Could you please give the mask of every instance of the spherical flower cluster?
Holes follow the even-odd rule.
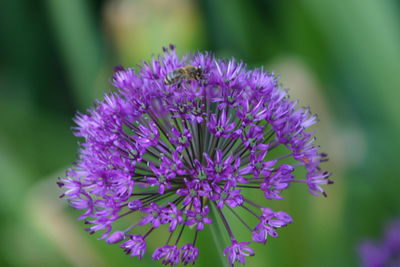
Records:
[[[395,220],[388,225],[385,231],[384,239],[380,242],[374,242],[369,240],[362,243],[359,248],[359,252],[362,262],[362,266],[367,267],[384,267],[388,266],[399,267],[400,265],[400,220]]]
[[[236,262],[245,263],[246,257],[255,255],[248,242],[237,241],[231,221],[236,219],[249,230],[249,237],[255,242],[266,243],[268,236],[277,237],[277,229],[292,222],[291,216],[282,211],[276,212],[250,199],[246,191],[261,191],[267,200],[282,199],[282,193],[293,183],[304,183],[313,195],[326,195],[321,185],[332,183],[328,178],[330,174],[320,169],[320,163],[326,161],[326,157],[314,144],[313,133],[306,130],[318,120],[307,108],[296,108],[297,102],[290,100],[286,92],[280,89],[277,78],[261,69],[247,70],[243,63],[233,60],[221,60],[208,53],[199,53],[181,58],[177,57],[174,47],[170,46],[161,57],[143,64],[138,71],[117,67],[112,82],[119,91],[107,95],[85,114],[77,114],[75,135],[82,138],[79,160],[58,183],[65,190],[63,197],[75,208],[83,211],[81,218],[90,226],[87,230],[91,233],[102,231],[101,238],[110,244],[121,243],[120,247],[129,255],[142,258],[145,254],[149,235],[163,227],[170,232],[169,238],[153,252],[152,258],[168,265],[195,263],[199,253],[196,242],[200,232],[211,224],[220,223],[224,226],[230,241],[224,252],[231,266]],[[116,220],[131,218],[127,229],[114,229]],[[240,216],[241,211],[253,216],[258,222],[251,226]],[[181,238],[183,231],[194,238],[192,242],[183,244]],[[299,167],[304,178],[297,179],[294,174]],[[197,76],[190,75],[190,69],[196,69]],[[275,151],[286,151],[277,157]],[[174,79],[166,79],[173,73]]]

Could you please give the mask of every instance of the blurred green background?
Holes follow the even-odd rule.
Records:
[[[36,0],[3,0],[0,4],[0,176],[0,266],[140,266],[161,266],[158,262],[153,263],[148,255],[142,262],[124,255],[117,245],[109,246],[83,231],[83,223],[75,220],[78,214],[57,198],[60,193],[55,184],[56,180],[76,158],[77,140],[71,133],[72,118],[77,110],[84,111],[106,91],[112,90],[109,81],[115,65],[133,66],[161,52],[161,47],[173,43],[181,54],[207,49],[222,57],[236,57],[247,62],[250,67],[264,66],[269,70],[281,74],[282,85],[304,105],[308,105],[319,115],[318,142],[330,156],[330,162],[324,166],[333,173],[334,185],[327,188],[328,198],[317,198],[309,195],[305,187],[292,187],[285,195],[285,200],[265,203],[275,209],[288,211],[296,222],[279,232],[280,238],[270,238],[266,246],[255,245],[256,256],[249,259],[247,266],[357,266],[359,262],[356,252],[357,243],[365,237],[379,237],[386,221],[400,215],[399,156],[400,140],[400,3],[395,0],[299,0],[291,1],[255,0],[248,1],[182,0]],[[200,236],[201,255],[197,266],[222,266],[209,230]]]

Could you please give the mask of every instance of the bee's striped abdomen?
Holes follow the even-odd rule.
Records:
[[[170,85],[184,80],[200,80],[203,78],[203,74],[201,68],[189,65],[184,67],[178,68],[168,74],[165,79],[164,82],[166,85]]]
[[[179,70],[178,68],[177,70],[173,70],[175,71],[169,73],[165,79],[164,82],[166,85],[170,85],[176,82],[181,79],[182,74]]]

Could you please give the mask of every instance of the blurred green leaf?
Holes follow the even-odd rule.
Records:
[[[94,15],[89,1],[73,0],[63,1],[65,0],[46,0],[47,8],[54,34],[57,40],[65,63],[66,69],[72,82],[74,93],[76,100],[81,106],[85,107],[92,103],[102,90],[107,87],[95,88],[96,80],[100,78],[102,64],[104,60],[103,45],[101,42],[100,32],[96,29]]]

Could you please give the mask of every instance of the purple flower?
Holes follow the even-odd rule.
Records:
[[[216,206],[221,209],[223,208],[226,203],[230,207],[234,208],[241,205],[243,203],[244,199],[244,198],[241,194],[241,190],[239,189],[232,190],[231,188],[232,188],[229,183],[227,183],[224,188],[224,189],[219,188],[221,187],[215,187],[215,191],[217,192],[216,197],[218,198],[214,198],[216,202]]]
[[[264,182],[260,185],[260,188],[265,192],[264,194],[267,199],[281,199],[284,198],[279,195],[279,193],[285,189],[287,189],[290,183],[294,178],[294,175],[291,173],[295,170],[294,169],[291,165],[282,164],[274,173],[270,173],[264,178]]]
[[[164,208],[163,207],[159,207],[156,203],[152,202],[149,206],[141,209],[142,212],[146,214],[147,215],[143,217],[139,223],[139,225],[143,225],[150,224],[151,222],[152,227],[157,228],[162,224],[165,224],[162,222],[165,222],[165,218],[163,216],[163,212]]]
[[[246,246],[251,242],[237,242],[236,240],[232,240],[232,245],[227,247],[224,251],[224,255],[226,255],[231,266],[233,266],[236,261],[242,263],[240,264],[244,264],[246,263],[246,259],[245,257],[249,256],[253,256],[255,255],[253,251],[250,247]]]
[[[243,124],[246,125],[253,125],[257,122],[262,120],[266,117],[267,111],[268,110],[263,107],[264,101],[262,100],[261,99],[258,103],[251,99],[243,99],[242,104],[238,110],[237,112],[237,116],[241,119]]]
[[[158,190],[160,194],[164,194],[165,189],[170,189],[171,187],[170,180],[175,177],[175,173],[172,171],[167,167],[162,164],[160,164],[160,169],[156,167],[153,162],[148,162],[148,166],[151,170],[155,176],[156,177],[147,177],[146,180],[147,183],[152,186],[158,186]]]
[[[236,129],[235,131],[236,123],[234,122],[230,122],[231,120],[231,116],[227,117],[225,108],[221,113],[220,117],[218,118],[217,119],[217,114],[211,114],[211,116],[207,125],[208,130],[217,137],[230,138],[235,138],[239,137],[242,131],[241,129]]]
[[[359,253],[363,267],[380,267],[393,266],[395,267],[400,266],[400,220],[394,220],[386,227],[385,232],[384,238],[379,242],[374,242],[370,240],[365,241],[359,245]]]
[[[165,219],[170,226],[169,231],[172,232],[176,229],[177,225],[182,224],[183,219],[182,214],[182,210],[178,209],[177,208],[175,204],[171,203],[169,203],[169,208],[164,209],[165,217]]]
[[[162,263],[166,265],[170,265],[174,266],[178,264],[180,259],[179,254],[180,256],[180,249],[178,249],[176,245],[164,245],[164,246],[157,248],[154,252],[152,256],[153,260],[161,260],[162,258]]]
[[[386,249],[394,253],[397,253],[399,257],[400,255],[400,220],[393,221],[393,222],[387,226],[385,234],[385,243]]]
[[[281,211],[279,212],[274,212],[268,208],[262,208],[262,214],[259,218],[260,222],[254,229],[252,234],[252,238],[255,242],[266,243],[268,235],[273,237],[277,237],[279,235],[276,231],[277,228],[283,227],[292,222],[292,218],[286,213]]]
[[[130,239],[122,244],[121,245],[120,247],[123,248],[125,253],[130,255],[132,257],[136,256],[140,259],[144,256],[146,249],[146,242],[143,236],[139,235],[130,235]]]
[[[191,244],[185,244],[181,249],[182,254],[181,256],[181,260],[184,265],[186,265],[189,263],[190,263],[194,264],[198,257],[199,252],[200,251]]]
[[[189,130],[185,128],[183,131],[184,132],[181,132],[175,128],[172,128],[171,131],[172,134],[168,141],[172,142],[170,143],[177,146],[178,147],[188,147],[190,144],[191,139],[192,141],[192,136]]]
[[[230,155],[224,160],[223,159],[223,155],[221,150],[217,150],[216,152],[215,161],[212,160],[208,154],[204,153],[203,156],[207,163],[205,170],[206,173],[212,177],[215,182],[219,182],[223,180],[225,178],[232,175],[233,171],[232,166],[233,157],[234,156]]]
[[[81,139],[78,161],[57,184],[65,190],[63,196],[72,207],[83,212],[79,219],[84,219],[90,233],[102,232],[100,238],[111,244],[122,242],[121,248],[128,254],[142,258],[146,250],[147,237],[155,232],[163,231],[163,224],[169,231],[168,240],[160,240],[152,258],[171,265],[194,263],[200,251],[196,248],[196,241],[202,230],[211,224],[222,223],[232,244],[224,250],[231,265],[237,262],[245,263],[245,257],[255,255],[246,242],[238,242],[229,221],[238,220],[255,242],[266,243],[268,236],[278,237],[277,229],[292,223],[291,217],[283,211],[276,212],[266,207],[267,202],[257,204],[246,191],[263,192],[266,199],[281,199],[283,191],[303,183],[313,195],[326,195],[322,185],[330,184],[329,173],[322,170],[320,164],[326,160],[326,155],[315,146],[313,133],[306,129],[316,123],[316,117],[306,108],[299,108],[280,87],[277,78],[260,69],[248,70],[243,63],[232,60],[221,60],[208,53],[199,53],[179,59],[172,45],[162,56],[144,64],[136,71],[130,68],[116,67],[112,82],[118,91],[107,95],[85,114],[78,114],[76,119],[75,135]],[[240,217],[243,212],[258,218],[256,223],[247,222]],[[182,234],[193,238],[191,242],[182,244]],[[294,173],[304,173],[305,179],[296,178]]]
[[[389,265],[386,265],[386,264],[389,258],[389,254],[381,248],[378,247],[372,243],[368,242],[366,242],[359,246],[359,253],[361,257],[362,262],[361,266],[366,267],[384,267]]]
[[[190,225],[197,225],[196,230],[199,231],[203,230],[205,224],[211,224],[212,222],[212,220],[211,219],[206,217],[209,212],[209,210],[208,206],[206,206],[201,210],[192,211],[194,210],[188,210],[186,213],[186,215],[188,219],[186,223],[186,225],[192,226]]]

